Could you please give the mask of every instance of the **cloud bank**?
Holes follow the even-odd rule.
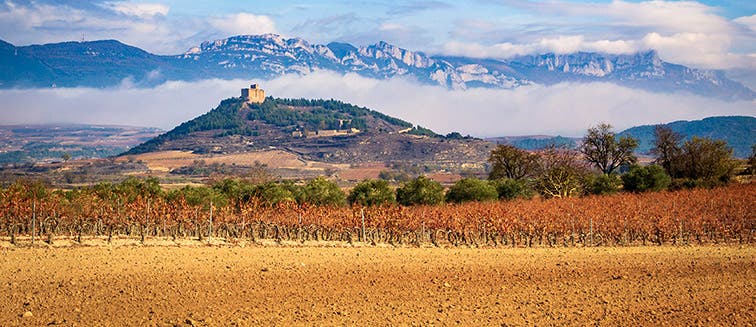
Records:
[[[699,68],[712,69],[724,69],[741,68],[756,70],[756,49],[752,46],[756,41],[753,16],[743,16],[730,20],[720,15],[717,8],[690,1],[644,1],[638,2],[616,1],[605,3],[580,3],[561,1],[500,1],[502,5],[521,9],[530,15],[525,22],[505,23],[501,21],[482,19],[473,19],[460,22],[454,34],[463,40],[453,40],[444,44],[439,51],[444,53],[476,57],[506,58],[519,55],[550,52],[559,53],[573,53],[579,51],[586,51],[624,54],[653,49],[658,51],[664,60]],[[501,42],[501,36],[512,40]],[[538,32],[529,32],[535,28]]]
[[[611,123],[618,130],[641,124],[652,124],[724,115],[741,115],[756,116],[756,102],[727,102],[686,94],[658,94],[605,83],[573,84],[567,83],[550,86],[531,86],[508,90],[485,89],[481,88],[451,91],[441,87],[422,85],[406,79],[378,80],[351,74],[343,75],[326,71],[319,71],[305,76],[289,75],[260,83],[268,95],[290,98],[332,98],[373,109],[443,133],[455,131],[480,137],[545,134],[571,136],[580,136],[589,127],[601,122]],[[157,87],[148,89],[121,88],[111,89],[72,88],[62,89],[0,90],[0,124],[37,123],[95,123],[158,127],[168,129],[214,108],[222,99],[239,96],[239,89],[250,82],[240,80],[207,80],[198,82],[168,82]]]

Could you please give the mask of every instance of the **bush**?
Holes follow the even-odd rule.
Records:
[[[727,183],[721,181],[713,180],[696,179],[688,178],[677,178],[672,180],[668,188],[671,190],[694,189],[695,188],[712,188],[725,185]]]
[[[353,205],[356,204],[366,206],[380,205],[386,203],[391,203],[395,202],[395,196],[393,191],[389,188],[387,180],[376,180],[366,179],[356,185],[350,192],[348,198],[349,203]]]
[[[610,194],[617,193],[622,185],[622,180],[616,175],[612,174],[610,175],[603,174],[599,175],[594,175],[587,178],[586,183],[585,189],[586,193],[591,194],[599,195],[604,194]]]
[[[327,205],[340,206],[346,204],[346,197],[344,193],[336,183],[328,180],[321,176],[308,182],[304,187],[302,203],[303,202],[315,205]]]
[[[403,205],[434,205],[444,201],[444,193],[443,186],[439,183],[425,176],[420,176],[415,179],[404,184],[396,190],[396,197],[398,202]]]
[[[290,202],[295,202],[296,200],[295,196],[286,186],[279,183],[271,182],[270,182],[256,186],[254,192],[254,196],[255,196],[265,203],[269,205],[274,205],[279,203]]]
[[[382,170],[379,174],[379,179],[385,180],[390,182],[392,181],[399,182],[403,182],[407,181],[411,179],[409,175],[407,173],[399,171],[391,170]]]
[[[662,167],[657,165],[644,166],[633,165],[627,173],[621,176],[625,190],[633,192],[658,191],[666,189],[671,184],[671,179]]]
[[[498,199],[503,199],[510,200],[518,198],[529,199],[533,197],[534,191],[527,185],[526,181],[522,180],[518,180],[509,178],[503,178],[491,182],[495,188],[498,194]]]
[[[486,181],[473,178],[464,178],[455,183],[449,190],[446,195],[446,200],[450,202],[460,203],[470,201],[489,201],[498,199],[498,194],[496,188]]]

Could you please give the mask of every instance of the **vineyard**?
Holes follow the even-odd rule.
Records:
[[[166,196],[149,189],[128,194],[104,192],[96,187],[70,191],[51,191],[35,184],[15,184],[0,192],[0,229],[3,233],[3,239],[17,245],[39,242],[54,243],[56,239],[66,238],[79,242],[87,238],[129,238],[144,241],[151,238],[174,239],[220,239],[232,243],[241,241],[256,242],[263,240],[306,242],[328,241],[415,246],[428,245],[438,246],[527,247],[553,247],[739,243],[753,243],[756,230],[756,185],[750,183],[719,188],[575,198],[522,200],[422,206],[335,207],[288,203],[268,205],[254,198],[213,202],[209,196],[206,201],[194,201],[184,196]]]

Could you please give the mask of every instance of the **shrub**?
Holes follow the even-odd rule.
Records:
[[[464,178],[455,183],[449,190],[446,195],[446,200],[450,202],[460,203],[470,201],[486,201],[495,200],[499,197],[496,188],[486,181],[473,178]]]
[[[270,182],[256,186],[254,192],[254,196],[258,197],[262,201],[267,204],[272,205],[285,202],[295,202],[296,200],[294,195],[286,186],[279,183],[271,182]]]
[[[356,185],[350,192],[347,199],[351,205],[357,204],[365,206],[371,206],[395,202],[395,196],[393,191],[389,187],[387,181],[378,179],[376,180],[366,179]]]
[[[501,199],[511,200],[513,199],[520,198],[529,199],[533,197],[534,191],[528,186],[526,181],[522,180],[518,180],[509,178],[503,178],[491,182],[495,188],[498,194],[498,198]]]
[[[405,183],[401,187],[396,190],[396,197],[398,202],[403,205],[420,205],[424,204],[429,205],[434,205],[444,201],[444,190],[441,184],[425,176],[420,176],[415,179]]]
[[[586,193],[591,194],[599,195],[604,194],[610,194],[617,193],[622,185],[622,180],[616,175],[612,174],[610,175],[603,174],[599,175],[594,175],[587,178],[586,183],[585,189]]]
[[[657,165],[644,166],[633,165],[627,173],[621,176],[625,190],[633,192],[658,191],[666,189],[670,185],[671,179],[662,167]]]
[[[303,194],[303,202],[315,205],[329,205],[340,206],[346,204],[346,197],[344,193],[336,183],[328,180],[321,176],[308,182],[304,187]]]

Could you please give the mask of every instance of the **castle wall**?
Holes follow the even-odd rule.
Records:
[[[265,94],[263,89],[257,88],[256,84],[249,88],[245,88],[241,89],[241,97],[245,99],[249,103],[262,103],[265,99]]]

